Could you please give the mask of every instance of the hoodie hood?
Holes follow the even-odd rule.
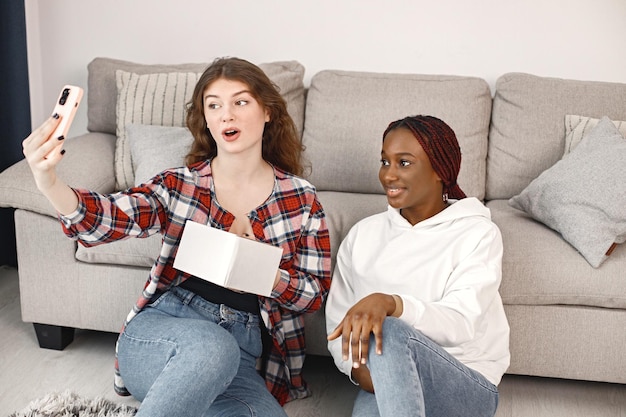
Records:
[[[474,217],[483,218],[487,220],[491,219],[490,211],[481,201],[474,197],[469,197],[459,200],[449,200],[450,206],[434,216],[420,222],[412,226],[401,214],[399,209],[388,206],[388,212],[393,223],[397,226],[405,228],[424,228],[436,226],[442,224],[449,223],[462,218]]]

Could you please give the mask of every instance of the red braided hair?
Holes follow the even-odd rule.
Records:
[[[461,190],[457,183],[457,179],[461,163],[461,152],[459,144],[454,131],[444,122],[436,117],[424,115],[418,115],[416,116],[409,116],[399,120],[390,123],[383,135],[383,141],[387,134],[391,131],[398,128],[405,128],[411,131],[418,141],[426,153],[434,170],[442,180],[443,184],[443,193],[454,199],[461,199],[466,197],[465,193]]]

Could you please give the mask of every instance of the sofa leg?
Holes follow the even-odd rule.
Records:
[[[59,326],[33,323],[40,348],[59,350],[64,350],[74,339],[75,328]]]

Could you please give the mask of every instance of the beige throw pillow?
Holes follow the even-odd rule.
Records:
[[[598,123],[600,119],[577,115],[565,115],[565,147],[563,155],[564,156],[571,152],[582,140]],[[626,122],[622,121],[612,120],[612,122],[617,128],[622,135],[626,137]]]
[[[191,98],[196,83],[201,74],[188,72],[177,72],[146,74],[139,75],[121,70],[116,70],[116,80],[118,95],[116,111],[117,119],[117,141],[115,159],[116,187],[122,189],[134,186],[133,166],[130,147],[126,135],[126,125],[134,124],[181,127],[185,126],[186,110],[186,104]]]

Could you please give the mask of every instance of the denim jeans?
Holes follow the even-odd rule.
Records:
[[[438,345],[417,330],[397,318],[387,317],[383,325],[383,354],[379,355],[375,353],[375,343],[372,335],[367,365],[371,373],[375,394],[361,390],[358,394],[353,409],[353,417],[426,417],[494,417],[499,399],[497,388],[479,373],[472,370],[454,358]]]
[[[185,289],[174,287],[157,298],[128,323],[118,342],[118,362],[120,373],[129,392],[142,403],[136,416],[200,417],[207,416],[287,416],[282,408],[266,387],[265,382],[256,369],[256,361],[263,351],[258,315],[234,310],[226,306],[211,303]]]

